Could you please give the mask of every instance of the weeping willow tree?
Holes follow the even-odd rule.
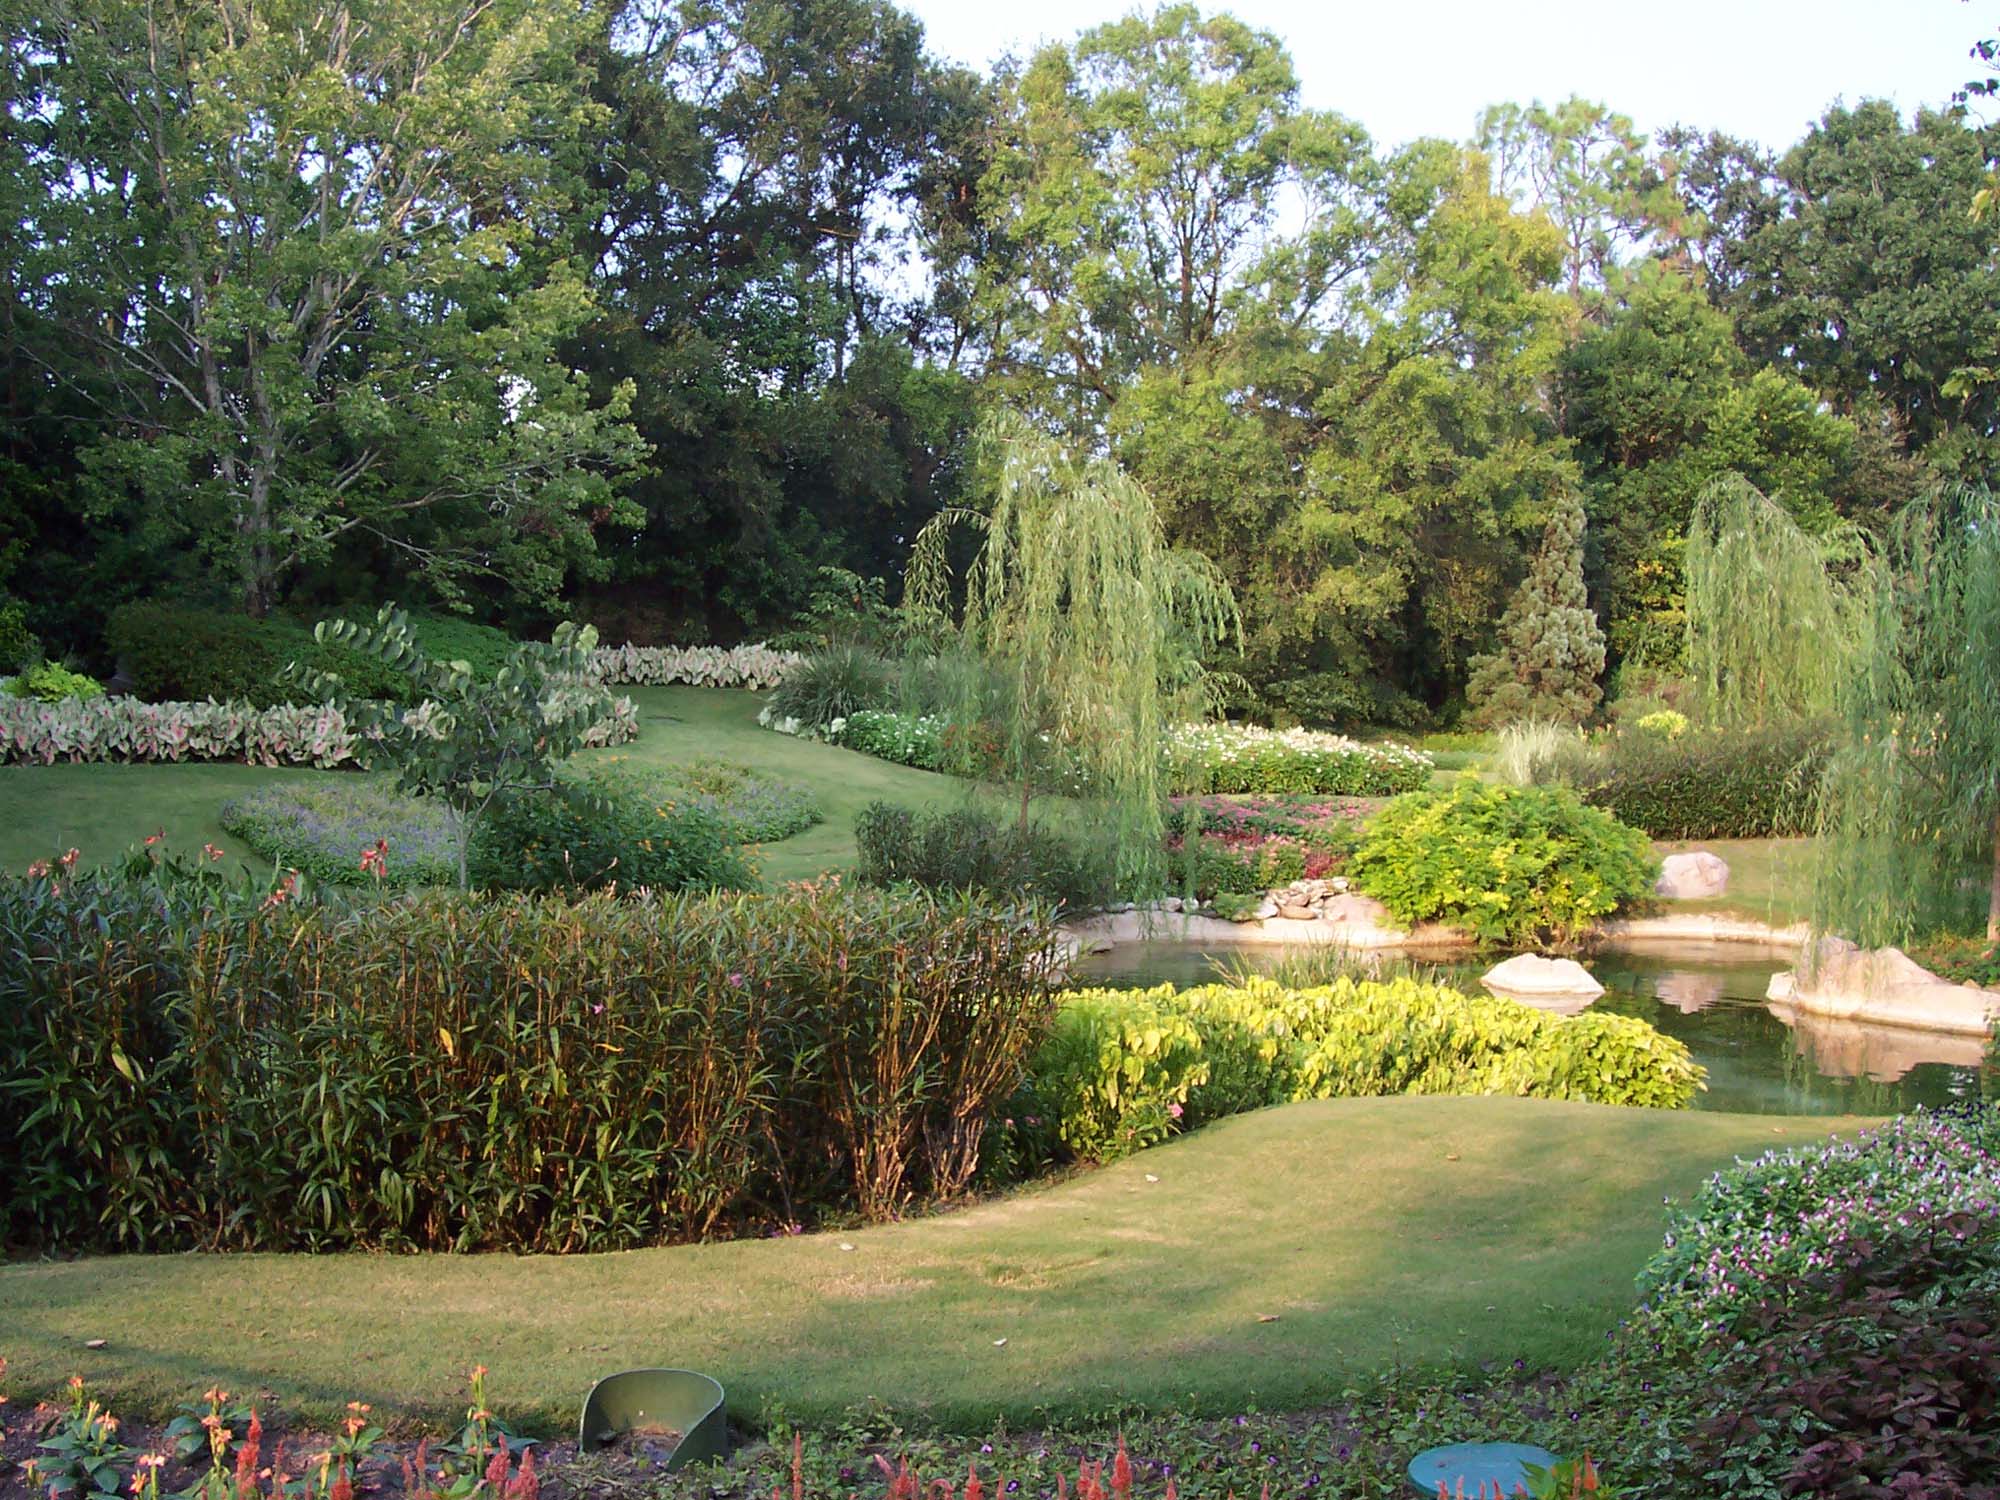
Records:
[[[1151,890],[1165,874],[1161,743],[1172,723],[1212,711],[1216,695],[1200,658],[1239,628],[1230,588],[1207,558],[1168,547],[1154,503],[1142,487],[1107,457],[1074,454],[1011,413],[984,422],[976,441],[979,482],[989,502],[983,509],[950,508],[933,519],[916,538],[904,598],[915,634],[942,639],[974,668],[949,674],[957,698],[945,715],[977,749],[968,768],[1013,785],[1024,826],[1036,791],[1075,795],[1104,826],[1120,890]],[[964,578],[962,609],[955,610],[951,543],[968,528],[980,543]]]
[[[1974,931],[1983,919],[1987,938],[2000,940],[2000,499],[1985,488],[1947,487],[1903,512],[1874,586],[1868,645],[1844,691],[1843,739],[1822,786],[1815,882],[1815,926],[1875,947],[1938,930]]]
[[[1740,477],[1728,474],[1710,485],[1698,500],[1691,519],[1685,555],[1689,659],[1698,708],[1708,723],[1735,726],[1833,714],[1858,661],[1867,654],[1873,621],[1873,563],[1864,539],[1850,527],[1819,538],[1803,531],[1782,508]]]

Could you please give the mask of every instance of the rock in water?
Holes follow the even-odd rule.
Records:
[[[1482,983],[1495,992],[1512,997],[1562,996],[1595,998],[1604,992],[1604,987],[1577,961],[1565,958],[1554,959],[1532,954],[1520,954],[1494,966],[1482,976]]]
[[[1655,885],[1655,893],[1664,899],[1695,900],[1719,897],[1726,892],[1730,868],[1720,857],[1706,850],[1668,855],[1663,862],[1662,872]]]

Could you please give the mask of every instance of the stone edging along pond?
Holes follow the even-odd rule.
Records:
[[[1470,951],[1475,945],[1464,933],[1430,923],[1407,930],[1393,926],[1380,904],[1355,894],[1329,900],[1319,916],[1304,919],[1276,916],[1241,922],[1179,910],[1174,902],[1071,919],[1060,925],[1071,953],[1102,952],[1136,943],[1160,941],[1238,946],[1338,946],[1357,953],[1399,952],[1443,958]],[[1895,948],[1867,951],[1836,937],[1819,942],[1806,979],[1797,968],[1774,975],[1767,998],[1792,1010],[1839,1020],[1977,1037],[1986,1037],[2000,1021],[2000,995],[1968,984],[1953,984],[1926,970]],[[1642,952],[1725,945],[1792,959],[1805,959],[1810,930],[1803,924],[1777,928],[1749,918],[1715,914],[1675,913],[1609,922],[1599,928],[1588,946],[1600,950]]]

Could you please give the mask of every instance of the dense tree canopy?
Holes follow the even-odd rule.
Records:
[[[256,611],[425,599],[525,629],[573,613],[618,639],[744,638],[783,629],[825,566],[892,581],[930,519],[977,496],[970,434],[1005,406],[1089,461],[1114,461],[1153,499],[1167,545],[1205,555],[1238,600],[1243,626],[1208,662],[1240,711],[1319,723],[1451,721],[1552,519],[1583,502],[1583,584],[1615,670],[1685,668],[1685,555],[1698,497],[1727,475],[1757,487],[1812,537],[1852,523],[1881,536],[1936,475],[1990,478],[2000,411],[2000,236],[1972,210],[1999,142],[1965,112],[1841,104],[1781,152],[1683,124],[1648,140],[1608,102],[1494,102],[1469,143],[1421,140],[1388,152],[1339,112],[1308,107],[1281,38],[1189,3],[1141,11],[977,73],[940,62],[895,0],[349,0],[337,5],[0,0],[6,42],[0,162],[4,445],[0,447],[0,581],[47,643],[102,666],[102,619],[122,601],[170,589]]]

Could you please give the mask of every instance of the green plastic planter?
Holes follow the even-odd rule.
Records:
[[[579,1447],[583,1452],[603,1447],[638,1429],[675,1430],[683,1435],[663,1466],[668,1473],[690,1464],[722,1457],[728,1452],[724,1387],[707,1375],[682,1369],[650,1368],[620,1372],[599,1379],[584,1400],[579,1427]]]

